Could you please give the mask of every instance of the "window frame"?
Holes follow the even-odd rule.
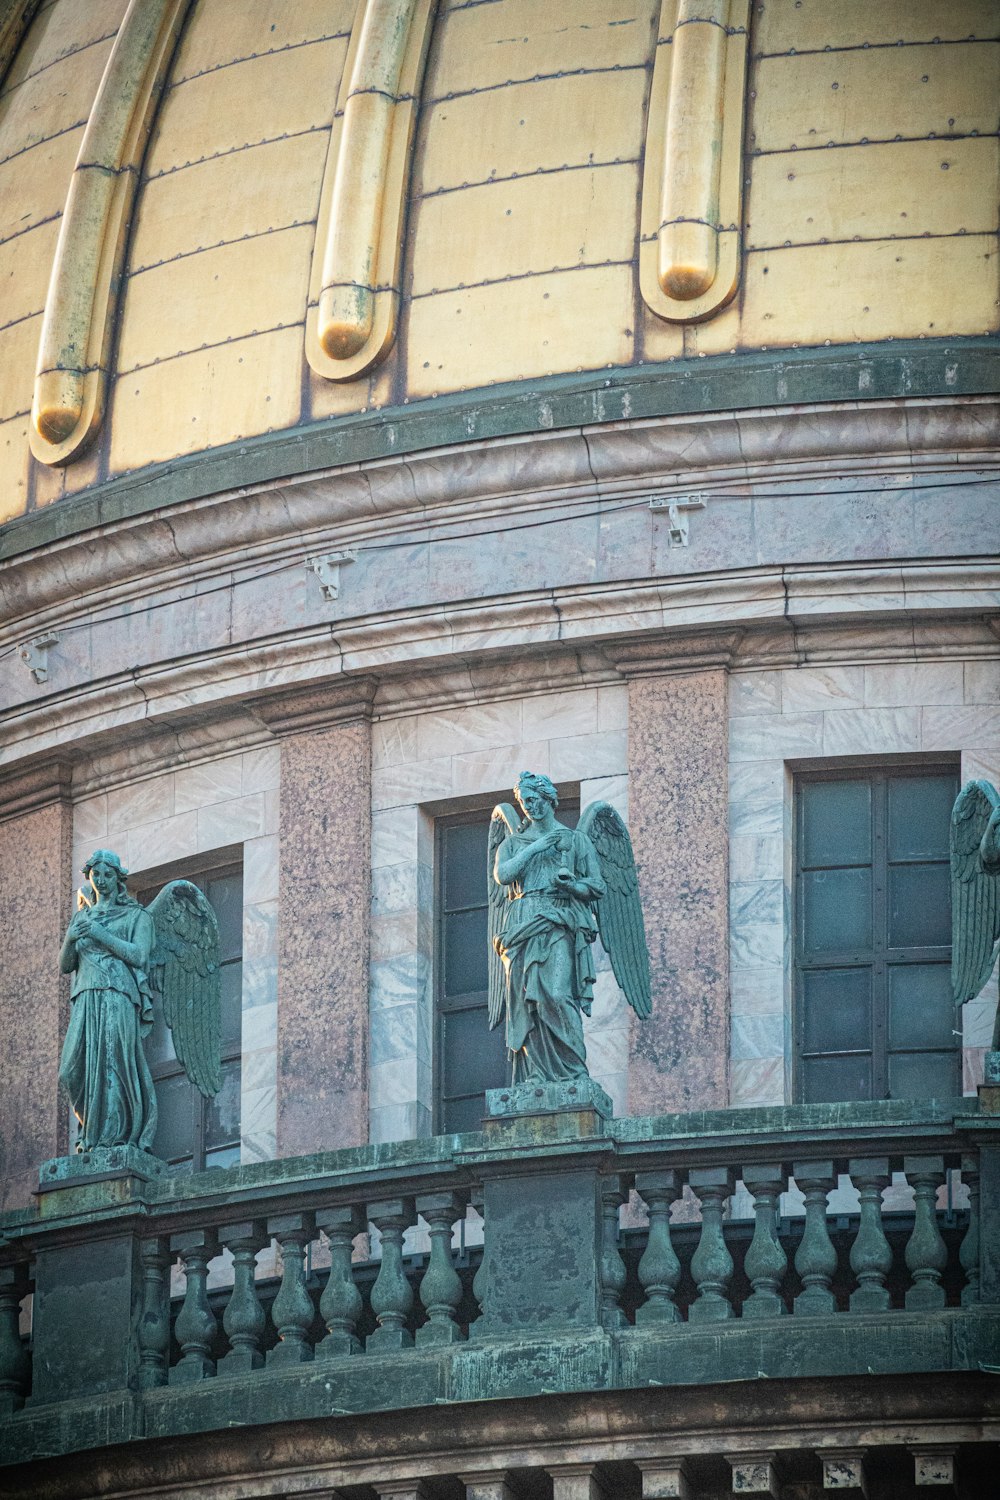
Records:
[[[950,963],[951,944],[891,949],[888,942],[889,859],[888,854],[888,782],[897,777],[953,776],[956,796],[961,786],[961,764],[959,755],[943,754],[917,758],[911,756],[846,759],[838,764],[811,761],[792,766],[789,918],[790,922],[791,1090],[794,1102],[805,1103],[805,1063],[809,1057],[869,1055],[868,1048],[806,1054],[804,1043],[805,1011],[802,976],[807,971],[835,968],[871,968],[871,1100],[890,1098],[889,1069],[890,972],[893,968],[932,963]],[[850,950],[806,961],[800,945],[802,852],[801,791],[802,785],[849,780],[867,781],[872,789],[872,949]],[[962,1042],[957,1038],[953,1044],[955,1092],[961,1092]],[[937,1048],[896,1049],[897,1053],[942,1050]]]
[[[192,881],[202,888],[202,883],[239,874],[242,894],[244,871],[242,848],[218,851],[141,873],[137,879],[129,882],[137,899],[145,906],[171,881],[180,879]],[[189,1082],[192,1110],[192,1156],[167,1161],[168,1166],[185,1173],[189,1170],[192,1174],[206,1170],[206,1141],[208,1114],[213,1102],[205,1098],[195,1086]],[[148,1062],[154,1087],[171,1078],[186,1076],[182,1064],[175,1058],[168,1061]],[[240,1036],[227,1050],[224,1042],[220,1060],[223,1066],[235,1062],[242,1064],[242,1014]],[[241,930],[240,955],[238,959],[222,960],[220,970],[237,963],[243,966],[244,958]]]

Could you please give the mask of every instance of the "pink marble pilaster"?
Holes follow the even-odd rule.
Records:
[[[642,1025],[632,1021],[627,1105],[631,1115],[723,1107],[729,1103],[728,770],[727,665],[736,637],[721,636],[690,644],[687,653],[661,661],[655,654],[618,657],[629,678],[629,823],[636,856],[652,971],[653,1016]]]
[[[261,713],[281,737],[277,1065],[277,1155],[297,1155],[366,1143],[368,1134],[368,976],[370,908],[371,744],[370,706],[375,684],[367,679],[324,691],[302,692],[271,701]]]
[[[67,1105],[58,1088],[58,1064],[68,1016],[68,981],[60,974],[58,958],[64,932],[72,912],[72,813],[69,766],[61,762],[7,777],[0,788],[0,931],[4,935],[0,969],[0,1024],[4,1061],[0,1093],[0,1210],[26,1207],[37,1184],[40,1163],[67,1150]]]

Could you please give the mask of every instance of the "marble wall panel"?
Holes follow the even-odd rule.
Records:
[[[281,743],[279,944],[278,953],[278,1060],[277,1143],[281,1155],[293,1155],[364,1143],[368,1134],[368,980],[371,891],[371,732],[368,720],[358,719],[320,730],[290,736]]]
[[[728,838],[724,813],[727,801],[727,679],[721,668],[679,676],[636,678],[629,685],[629,792],[630,820],[651,955],[654,1014],[644,1025],[633,1024],[628,1087],[629,1112],[648,1113],[725,1105],[728,1101],[728,955],[726,905],[728,878]]]
[[[29,1207],[42,1162],[67,1150],[66,1106],[57,1082],[62,1043],[68,1019],[69,981],[59,972],[58,956],[67,923],[72,915],[74,879],[71,869],[72,811],[69,800],[56,796],[50,804],[0,824],[0,852],[6,876],[0,888],[0,922],[4,935],[4,957],[0,972],[0,1034],[3,1038],[5,1084],[0,1089],[0,1210]]]

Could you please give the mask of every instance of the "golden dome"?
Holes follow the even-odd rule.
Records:
[[[688,0],[497,0],[303,0],[294,6],[218,0],[52,0],[0,9],[0,52],[10,55],[0,101],[0,521],[132,471],[266,433],[510,382],[755,351],[996,333],[999,55],[991,0],[827,4]]]

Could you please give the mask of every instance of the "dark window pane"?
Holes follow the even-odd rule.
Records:
[[[888,840],[890,860],[915,859],[921,860],[946,859],[948,855],[950,818],[957,791],[956,780],[952,775],[891,777],[888,784]]]
[[[243,908],[241,872],[237,871],[229,875],[210,878],[204,882],[205,893],[215,912],[219,926],[221,958],[223,962],[240,957],[242,953],[242,924]]]
[[[819,1103],[869,1099],[872,1093],[870,1056],[828,1057],[802,1060],[803,1102]]]
[[[443,1066],[444,1072],[442,1095],[445,1100],[474,1092],[480,1094],[488,1088],[502,1087],[510,1081],[503,1023],[491,1032],[488,1027],[485,1006],[467,1010],[445,1014],[441,1017]]]
[[[452,825],[445,829],[444,848],[444,893],[446,910],[485,904],[487,897],[488,819],[476,823]]]
[[[169,1162],[191,1156],[193,1149],[193,1116],[192,1089],[185,1075],[178,1074],[156,1083],[156,1094],[158,1106],[158,1125],[153,1147],[154,1154]]]
[[[802,835],[802,861],[805,866],[862,865],[871,861],[871,788],[864,780],[805,782],[801,789],[800,812]]]
[[[222,1088],[213,1100],[207,1102],[205,1121],[205,1149],[215,1148],[239,1141],[240,1129],[240,1089],[241,1069],[239,1061],[222,1065]]]
[[[238,961],[222,965],[220,974],[221,989],[222,1048],[224,1052],[239,1050],[241,1038],[242,1022],[242,964]]]
[[[889,1089],[891,1097],[917,1099],[948,1097],[959,1093],[957,1051],[889,1055]]]
[[[933,965],[895,964],[889,968],[889,1046],[894,1049],[955,1047],[958,1043],[951,1030],[959,1025],[959,1016],[952,999],[949,964]]]
[[[482,1123],[485,1113],[485,1102],[482,1093],[470,1097],[446,1101],[443,1106],[442,1131],[446,1133],[478,1131],[482,1129]]]
[[[807,955],[866,950],[871,947],[872,934],[871,913],[871,870],[866,868],[807,872],[801,878],[802,946]]]
[[[484,907],[477,910],[452,914],[445,918],[444,949],[444,988],[446,996],[485,993],[487,988],[487,915]]]
[[[889,921],[888,944],[892,948],[941,946],[946,948],[951,942],[950,872],[948,864],[932,865],[898,865],[889,868]]]
[[[239,1165],[240,1161],[240,1147],[238,1143],[206,1152],[205,1159],[205,1169],[221,1168]]]
[[[871,972],[867,967],[824,971],[803,971],[802,977],[803,1019],[803,1051],[808,1052],[868,1051],[872,1046]]]

